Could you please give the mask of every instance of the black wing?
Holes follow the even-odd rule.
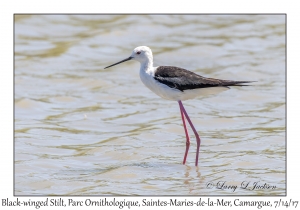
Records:
[[[241,81],[223,80],[211,78],[206,78],[199,75],[195,73],[182,68],[170,66],[159,66],[156,70],[154,77],[154,79],[160,82],[161,83],[173,88],[177,89],[181,91],[192,89],[202,88],[206,88],[222,86],[226,87],[231,86],[248,86],[240,83],[249,83],[253,81]]]

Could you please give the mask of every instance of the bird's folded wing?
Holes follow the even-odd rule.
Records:
[[[241,81],[223,80],[211,78],[206,78],[188,70],[182,68],[170,66],[161,66],[156,69],[156,71],[154,77],[155,80],[172,88],[178,89],[178,90],[182,91],[191,89],[206,88],[222,86],[226,87],[229,86],[245,86],[240,83],[248,83],[252,81]]]

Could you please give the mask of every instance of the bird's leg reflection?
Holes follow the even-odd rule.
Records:
[[[187,179],[190,175],[191,166],[190,168],[190,166],[186,166],[185,178],[186,177]],[[186,180],[185,182],[187,185],[188,181],[188,180]]]
[[[199,181],[197,180],[200,180],[201,174],[199,171],[199,167],[196,167],[195,173],[196,171],[196,177],[193,175],[194,173],[192,169],[193,169],[193,167],[187,166],[186,165],[186,170],[184,174],[185,178],[184,180],[184,184],[188,187],[189,191],[189,193],[191,193],[196,189],[198,188],[195,187],[195,183]]]

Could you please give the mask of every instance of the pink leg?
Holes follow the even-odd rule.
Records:
[[[189,150],[190,142],[188,131],[186,125],[183,111],[181,107],[182,106],[179,106],[180,108],[181,115],[183,123],[184,129],[186,136],[186,149],[183,161],[183,164],[187,163],[186,162],[187,155]]]
[[[181,101],[180,100],[178,101],[180,108],[186,117],[186,118],[190,125],[196,137],[197,143],[197,148],[196,157],[195,166],[199,165],[198,164],[198,160],[199,154],[200,145],[201,141],[199,136],[189,117]]]

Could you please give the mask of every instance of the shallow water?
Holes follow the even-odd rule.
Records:
[[[15,195],[282,195],[286,195],[285,90],[285,15],[15,15]],[[153,50],[155,65],[173,65],[185,68],[207,77],[226,79],[258,81],[252,86],[244,87],[234,87],[217,95],[183,102],[201,138],[199,167],[194,167],[196,146],[195,136],[190,128],[191,145],[186,165],[181,165],[185,149],[185,136],[177,103],[159,98],[142,84],[139,77],[139,63],[132,61],[104,70],[104,67],[128,57],[131,53],[132,49],[141,45],[147,45]],[[253,187],[256,182],[276,187],[275,189],[243,189],[239,187],[249,182],[248,188]],[[229,186],[238,186],[235,191]]]

